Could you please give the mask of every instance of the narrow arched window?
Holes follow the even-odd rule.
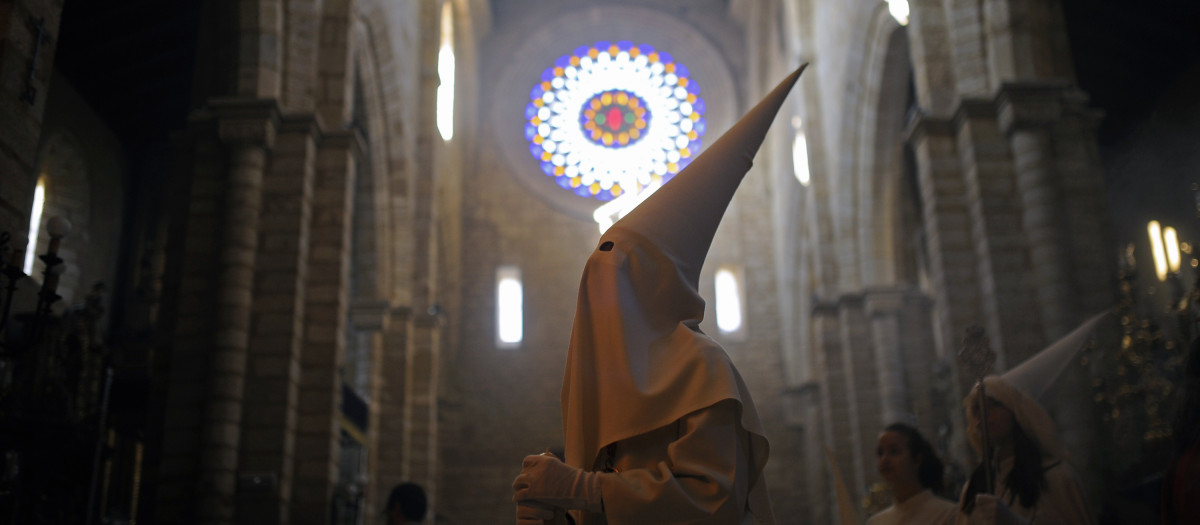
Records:
[[[437,90],[437,126],[442,137],[446,142],[452,139],[454,131],[455,58],[454,48],[453,15],[450,0],[443,3],[441,14],[441,41],[438,56],[438,71],[440,84]]]
[[[26,249],[23,267],[23,272],[28,275],[32,275],[36,253],[45,200],[45,177],[39,177],[36,185],[30,219],[29,234]]]
[[[807,186],[811,181],[806,137],[802,121],[798,116],[792,118],[792,123],[794,131],[794,136],[792,148],[792,155],[794,174],[797,179],[803,186]]]
[[[722,265],[717,271],[715,277],[715,289],[716,319],[719,331],[722,335],[739,337],[744,334],[744,302],[743,277],[741,268],[734,265]]]
[[[512,266],[502,266],[497,269],[496,276],[496,344],[498,348],[509,349],[518,347],[523,339],[523,289],[519,267]]]

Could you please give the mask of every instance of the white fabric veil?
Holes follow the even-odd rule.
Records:
[[[669,425],[688,414],[729,399],[739,404],[741,425],[751,435],[751,488],[756,483],[767,458],[768,446],[750,392],[720,345],[698,329],[706,305],[697,290],[700,270],[721,217],[787,95],[803,70],[802,65],[684,170],[606,232],[585,267],[581,281],[561,397],[564,426],[566,464],[591,471],[600,451],[607,445]]]
[[[1059,443],[1057,427],[1045,408],[1049,400],[1045,398],[1079,352],[1086,347],[1099,325],[1111,315],[1111,310],[1106,310],[1087,320],[1070,333],[1017,366],[1001,375],[988,376],[983,380],[987,396],[996,400],[1012,411],[1017,422],[1030,438],[1036,441],[1044,457],[1061,460],[1069,459]],[[979,386],[977,384],[964,401],[969,413],[974,414],[977,410]],[[978,448],[978,437],[973,423],[969,428],[969,435]]]

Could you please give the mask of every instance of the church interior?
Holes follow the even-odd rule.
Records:
[[[1048,405],[1097,523],[1158,523],[1169,464],[1200,445],[1200,329],[1200,6],[1188,1],[958,0],[212,0],[12,0],[0,8],[0,523],[382,524],[390,487],[412,480],[429,494],[428,524],[513,523],[512,484],[524,456],[564,446],[560,391],[582,267],[604,230],[689,163],[791,70],[808,63],[727,210],[702,269],[703,331],[721,344],[751,391],[771,450],[764,474],[778,523],[863,523],[890,498],[876,471],[876,438],[886,425],[901,421],[920,429],[946,463],[947,498],[953,500],[979,459],[968,443],[963,399],[984,373],[963,358],[991,351],[991,374],[1013,369],[1103,310],[1114,312],[1054,379]]]

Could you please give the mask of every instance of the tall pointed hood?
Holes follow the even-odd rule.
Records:
[[[782,104],[807,64],[803,64],[789,75],[721,137],[675,177],[615,224],[612,228],[623,228],[635,231],[657,245],[679,263],[688,280],[694,285],[698,284],[700,271],[716,230],[733,195],[745,175],[751,167],[753,159]]]
[[[586,265],[581,280],[562,391],[565,455],[566,463],[589,471],[596,468],[602,450],[608,445],[670,425],[689,414],[723,402],[735,402],[741,430],[746,432],[749,445],[749,508],[757,516],[771,516],[761,473],[768,455],[768,445],[750,393],[723,348],[699,329],[705,304],[698,291],[699,272],[725,208],[746,172],[774,117],[803,68],[799,68],[674,179],[606,231]]]
[[[987,376],[984,381],[987,396],[998,401],[1012,411],[1017,422],[1027,434],[1037,442],[1044,456],[1055,459],[1066,459],[1066,453],[1059,444],[1057,427],[1045,407],[1049,404],[1048,395],[1081,350],[1085,348],[1104,320],[1110,317],[1111,309],[1106,309],[1084,322],[1071,332],[1017,366],[998,376]],[[979,390],[977,385],[964,402],[969,413],[974,417],[977,410],[976,398]],[[971,432],[977,432],[973,424],[967,429]],[[981,438],[972,434],[971,439],[976,442]]]

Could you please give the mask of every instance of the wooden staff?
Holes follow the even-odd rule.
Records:
[[[979,389],[978,404],[978,412],[982,427],[983,455],[983,463],[985,478],[984,493],[989,494],[993,493],[992,458],[992,448],[990,444],[990,434],[988,426],[986,402],[987,398],[984,378],[990,372],[997,355],[991,350],[989,340],[983,328],[977,325],[967,327],[963,342],[963,346],[958,355],[963,367],[971,376],[976,378]]]

